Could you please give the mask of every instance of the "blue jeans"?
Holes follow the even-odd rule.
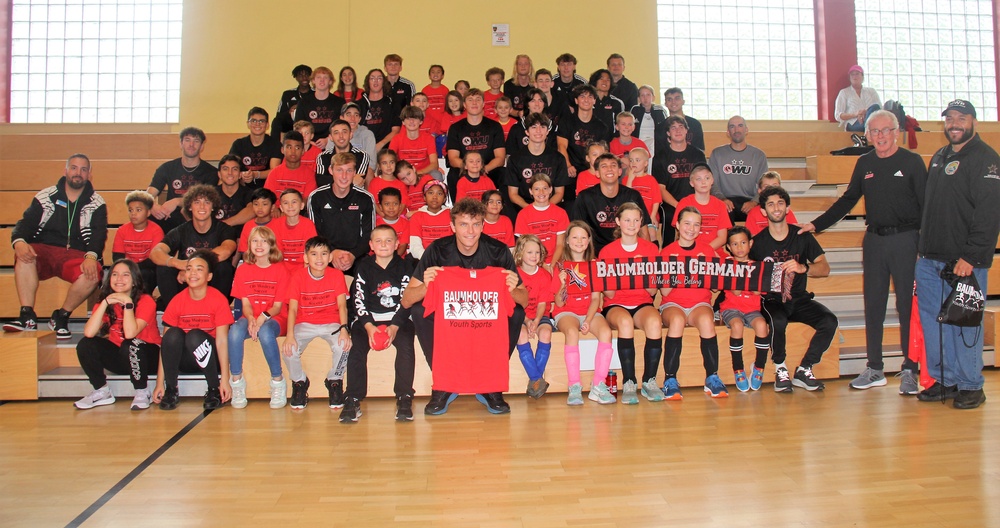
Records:
[[[984,386],[983,368],[983,328],[962,327],[938,323],[937,316],[942,305],[952,289],[939,275],[947,262],[920,257],[917,261],[915,272],[920,320],[923,327],[926,352],[926,372],[946,386],[958,386],[958,390],[978,390]],[[988,268],[974,268],[973,273],[983,291],[987,290]],[[943,348],[944,365],[942,369],[942,342]]]
[[[858,132],[864,132],[867,118],[874,112],[880,110],[881,106],[877,104],[873,104],[867,109],[866,116],[865,120],[856,120],[853,124],[849,124],[845,127],[847,131]]]
[[[272,378],[282,378],[282,367],[279,348],[277,342],[277,338],[280,332],[280,326],[277,321],[270,319],[263,323],[258,331],[258,341],[261,345],[265,359],[268,365]],[[243,369],[244,347],[244,341],[249,338],[248,322],[247,318],[242,317],[230,326],[228,337],[228,348],[230,371],[233,376],[241,375]]]

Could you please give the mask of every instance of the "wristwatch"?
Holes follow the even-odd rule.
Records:
[[[131,310],[134,309],[134,303],[130,302],[123,304],[123,309],[127,310]]]

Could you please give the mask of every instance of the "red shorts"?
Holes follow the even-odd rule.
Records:
[[[58,277],[70,283],[74,282],[83,274],[81,268],[86,253],[79,250],[37,243],[30,244],[37,256],[35,263],[39,280],[43,281],[53,277]]]

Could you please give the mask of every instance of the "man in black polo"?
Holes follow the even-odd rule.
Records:
[[[164,163],[157,168],[146,191],[156,198],[165,188],[166,200],[162,203],[153,203],[152,218],[166,233],[185,222],[181,207],[184,195],[191,186],[201,184],[214,186],[218,180],[218,170],[200,157],[206,140],[205,132],[194,127],[186,127],[179,133],[182,157]]]

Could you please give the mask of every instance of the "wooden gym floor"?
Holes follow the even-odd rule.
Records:
[[[1000,370],[986,370],[988,402],[978,410],[964,411],[899,396],[893,379],[886,388],[850,392],[847,378],[828,382],[826,392],[775,394],[769,384],[759,392],[715,400],[688,388],[683,401],[654,404],[566,407],[564,394],[550,394],[537,401],[511,394],[512,415],[492,416],[470,396],[459,397],[445,416],[424,417],[425,398],[416,400],[414,423],[393,422],[394,402],[388,399],[367,400],[360,423],[344,426],[322,400],[313,400],[305,411],[270,410],[264,400],[254,400],[246,410],[224,408],[205,415],[199,399],[184,399],[176,412],[130,412],[127,402],[79,412],[66,400],[3,404],[0,414],[0,526],[388,526],[896,526],[1000,526]]]

